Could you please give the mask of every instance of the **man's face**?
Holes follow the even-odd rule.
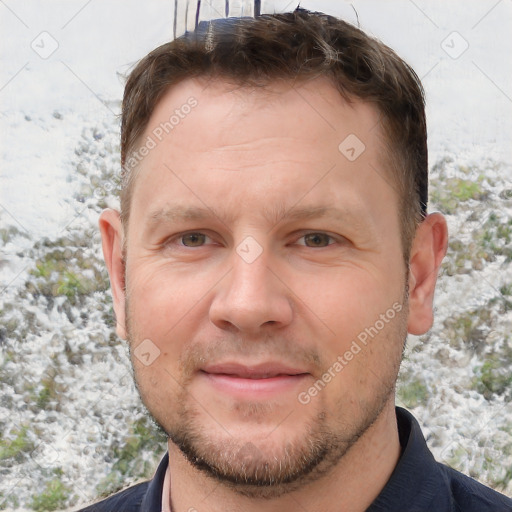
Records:
[[[407,328],[406,269],[402,256],[397,192],[383,164],[379,115],[372,106],[357,101],[348,106],[328,81],[319,78],[301,86],[274,85],[270,91],[237,89],[217,80],[209,84],[187,79],[160,99],[142,138],[143,142],[193,95],[198,104],[145,156],[134,186],[127,237],[126,270],[126,323],[136,380],[145,405],[174,442],[199,467],[227,481],[250,484],[299,482],[329,469],[393,402],[393,391]]]

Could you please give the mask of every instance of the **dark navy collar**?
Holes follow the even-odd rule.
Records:
[[[377,498],[367,510],[367,512],[388,512],[392,510],[420,510],[425,511],[430,510],[432,501],[439,496],[442,489],[446,484],[444,476],[433,456],[427,446],[420,427],[415,418],[405,409],[396,406],[397,422],[402,453],[398,463],[386,485]],[[450,510],[450,496],[445,494],[447,500],[439,510]]]
[[[166,453],[159,465],[153,478],[149,483],[146,494],[144,496],[140,508],[142,512],[161,512],[162,508],[162,494],[165,476],[168,467],[169,455]]]

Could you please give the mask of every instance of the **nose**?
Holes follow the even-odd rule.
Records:
[[[247,333],[257,334],[263,330],[276,329],[286,326],[292,321],[293,313],[290,291],[280,278],[278,272],[269,267],[269,260],[264,253],[254,261],[248,262],[234,252],[232,269],[219,284],[210,307],[210,319],[218,328]]]

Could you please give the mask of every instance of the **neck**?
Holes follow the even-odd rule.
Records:
[[[400,457],[400,448],[394,404],[389,402],[375,422],[348,451],[330,473],[301,488],[274,499],[257,499],[245,497],[193,467],[174,444],[169,440],[169,469],[171,476],[170,492],[172,512],[233,512],[241,510],[248,512],[277,512],[302,510],[321,510],[325,512],[363,512],[368,508],[387,483]]]

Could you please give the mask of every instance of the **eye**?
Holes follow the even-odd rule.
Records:
[[[181,235],[178,239],[181,245],[188,247],[199,247],[205,244],[205,243],[209,237],[203,233],[197,232],[191,232],[193,233],[188,233]]]
[[[176,233],[160,241],[158,248],[168,255],[176,255],[180,254],[182,257],[203,255],[205,251],[223,245],[219,240],[218,236],[214,233],[210,235],[208,231],[204,232],[200,231],[190,231],[186,232]]]
[[[333,237],[325,233],[318,232],[316,233],[309,233],[301,237],[299,240],[304,240],[304,243],[297,242],[301,245],[304,245],[308,247],[326,247],[330,245],[335,242]]]

